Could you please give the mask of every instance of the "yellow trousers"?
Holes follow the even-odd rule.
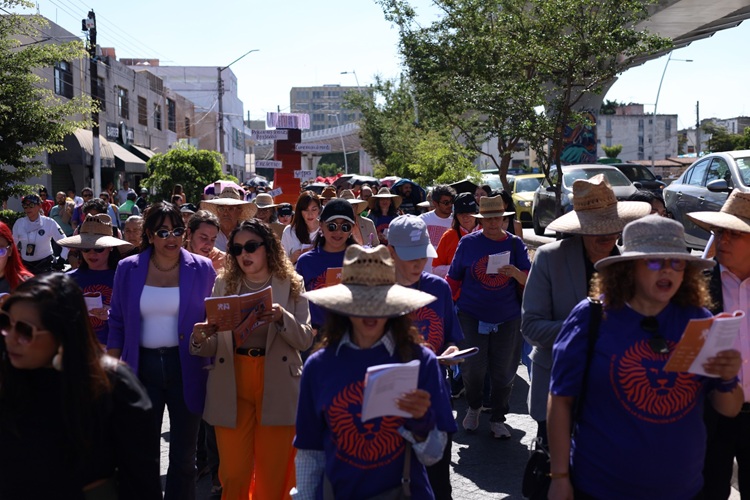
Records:
[[[222,486],[222,499],[227,500],[253,499],[258,500],[277,500],[290,498],[289,491],[295,484],[295,474],[294,463],[295,451],[292,444],[295,433],[295,426],[261,426],[262,405],[264,381],[264,357],[252,357],[235,355],[234,359],[237,394],[237,428],[231,428],[216,426],[215,431],[220,459],[219,476]]]

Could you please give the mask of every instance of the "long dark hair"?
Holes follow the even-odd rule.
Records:
[[[423,338],[420,336],[409,315],[405,315],[388,319],[384,327],[386,332],[390,330],[393,336],[396,347],[396,351],[400,361],[407,362],[414,359],[415,347],[423,343]],[[352,324],[349,317],[331,311],[327,311],[325,323],[321,330],[321,342],[315,347],[318,349],[337,345],[343,337],[345,333],[352,331]]]
[[[394,198],[389,198],[390,202],[389,208],[387,214],[383,214],[380,205],[380,200],[383,198],[378,198],[373,195],[377,200],[374,204],[374,207],[372,208],[370,216],[374,219],[381,216],[397,216],[398,212],[395,206],[394,202]]]
[[[109,254],[107,262],[107,268],[110,270],[114,270],[117,266],[122,257],[120,250],[116,247],[112,247],[111,251]],[[83,258],[83,253],[80,248],[81,256],[79,260],[79,268],[81,271],[85,271],[89,270],[89,266],[84,257]]]
[[[4,276],[9,285],[10,290],[14,290],[21,282],[33,276],[31,272],[27,270],[23,264],[13,237],[11,229],[4,223],[0,221],[0,238],[5,239],[10,247],[9,251],[10,253],[6,261]]]
[[[38,311],[42,327],[49,330],[62,347],[61,397],[64,423],[71,443],[77,447],[90,445],[90,429],[93,424],[94,402],[98,397],[112,389],[101,361],[103,353],[90,324],[86,305],[81,290],[71,277],[62,273],[49,273],[32,278],[20,284],[1,308],[7,312],[15,303],[30,302]],[[28,380],[28,370],[15,369],[10,363],[3,337],[0,361],[0,423],[13,426],[21,410],[30,398],[31,387]]]
[[[153,235],[163,224],[166,219],[172,223],[173,229],[179,227],[185,227],[184,221],[178,209],[171,203],[164,201],[159,201],[149,206],[144,213],[144,221],[142,233],[141,251],[145,250],[153,246],[149,241],[149,234]]]
[[[302,192],[297,200],[292,221],[290,224],[300,243],[305,244],[310,244],[309,232],[302,211],[307,210],[310,204],[313,203],[317,204],[318,208],[322,211],[322,205],[319,197],[315,192],[307,190]]]

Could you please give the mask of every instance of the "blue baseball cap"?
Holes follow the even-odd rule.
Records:
[[[411,215],[402,215],[394,219],[390,224],[388,228],[388,239],[389,245],[393,246],[399,258],[406,261],[424,258],[433,258],[437,257],[436,250],[430,241],[427,226],[423,219],[417,216]]]

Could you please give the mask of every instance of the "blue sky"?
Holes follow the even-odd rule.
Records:
[[[376,0],[281,0],[261,2],[254,0],[199,1],[195,0],[132,0],[128,1],[38,0],[40,13],[73,33],[80,34],[80,23],[91,7],[96,11],[100,46],[115,46],[118,58],[134,57],[159,58],[163,65],[191,65],[224,66],[251,49],[260,49],[230,67],[238,77],[239,96],[252,119],[264,119],[267,111],[288,110],[290,87],[330,84],[356,85],[354,75],[340,73],[354,70],[361,86],[371,83],[375,75],[393,79],[401,72],[396,29],[386,20]],[[678,114],[679,129],[695,124],[695,103],[701,101],[701,118],[714,117],[726,118],[750,114],[750,101],[747,90],[750,74],[742,56],[750,34],[750,20],[735,28],[724,31],[675,52],[666,73],[658,104],[658,113]],[[623,73],[605,98],[644,104],[647,112],[652,112],[660,79],[667,56]],[[412,0],[425,23],[437,16],[429,0]],[[693,59],[692,64],[673,59]]]

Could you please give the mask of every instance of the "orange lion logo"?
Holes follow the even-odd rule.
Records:
[[[701,384],[694,375],[688,373],[666,372],[662,369],[668,356],[654,353],[644,339],[628,349],[620,359],[613,362],[611,366],[611,381],[619,400],[628,411],[640,419],[654,423],[666,423],[678,420],[695,407],[697,403],[697,393],[701,388]],[[670,347],[675,343],[669,341]]]
[[[327,412],[328,422],[332,432],[332,438],[336,445],[338,458],[355,467],[362,469],[372,469],[389,464],[404,452],[404,440],[398,432],[398,428],[402,426],[404,421],[403,417],[385,417],[373,419],[366,422],[361,422],[361,406],[363,397],[364,381],[357,381],[343,388],[333,399]]]
[[[325,271],[324,273],[314,278],[310,281],[309,288],[310,291],[325,288],[326,284],[326,276]]]
[[[476,281],[477,281],[481,284],[483,288],[490,290],[496,290],[505,286],[511,278],[502,274],[487,274],[487,269],[489,256],[484,256],[474,263],[471,269],[472,275]]]
[[[444,343],[443,321],[433,309],[427,306],[425,306],[410,314],[412,321],[433,352],[439,354],[440,350]]]

